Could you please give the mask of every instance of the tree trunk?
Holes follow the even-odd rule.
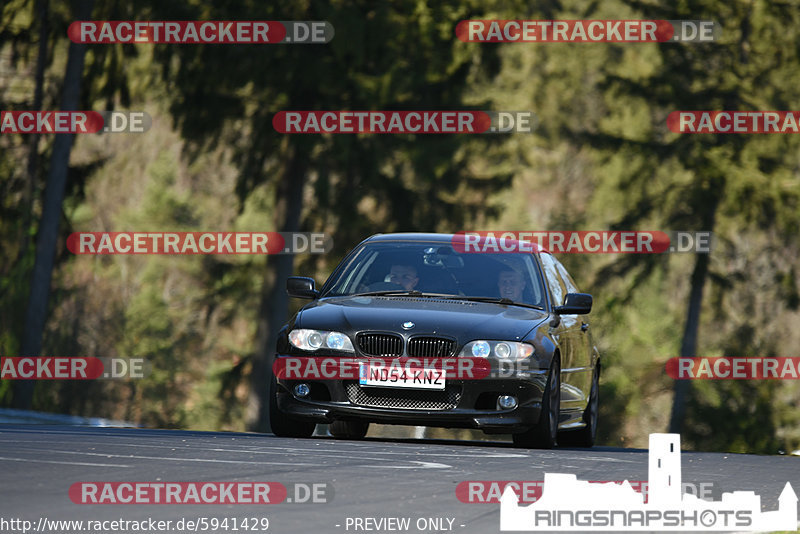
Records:
[[[251,431],[269,432],[269,386],[278,330],[287,319],[289,298],[285,289],[286,278],[293,274],[294,258],[289,254],[268,257],[259,312],[248,412],[248,425]],[[288,163],[277,192],[275,216],[276,227],[282,232],[299,231],[303,204],[303,192],[307,169],[307,156],[301,144],[296,144]]]
[[[34,195],[37,190],[37,173],[39,158],[38,149],[41,134],[30,134],[27,167],[27,180],[24,192],[24,204],[26,208],[22,228],[23,232],[18,260],[27,254],[29,239],[29,229],[32,220]],[[37,16],[40,22],[39,35],[39,42],[35,75],[35,86],[33,103],[30,110],[37,111],[42,110],[43,102],[43,96],[44,74],[47,60],[47,56],[49,4],[49,0],[38,0],[37,5]]]
[[[698,254],[696,260],[691,279],[691,286],[686,319],[680,354],[681,357],[694,357],[696,354],[700,315],[702,303],[702,295],[708,269],[709,259],[709,254]],[[676,380],[674,384],[674,394],[669,429],[669,433],[680,433],[685,416],[686,400],[690,385],[689,380]]]
[[[54,140],[48,179],[45,190],[43,208],[37,235],[36,254],[20,351],[21,356],[40,356],[43,334],[47,316],[49,295],[56,252],[56,247],[73,137],[71,134],[57,134]],[[61,111],[74,111],[78,109],[86,45],[70,42],[61,105]],[[32,408],[34,381],[20,381],[15,383],[12,405],[16,408],[27,409]],[[73,11],[75,20],[88,20],[91,15],[92,0],[81,0],[75,3]]]
[[[691,278],[691,285],[684,331],[680,353],[681,358],[696,357],[700,316],[702,304],[703,291],[709,268],[710,260],[710,253],[698,253]],[[669,426],[669,433],[680,433],[685,419],[687,397],[690,390],[690,380],[675,380],[673,401]],[[708,230],[713,231],[716,212],[719,198],[715,197],[711,202],[705,217]]]

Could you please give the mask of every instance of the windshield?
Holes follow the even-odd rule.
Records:
[[[545,306],[544,292],[541,287],[538,263],[530,253],[458,253],[449,244],[433,243],[420,243],[379,242],[364,244],[350,256],[331,280],[323,297],[385,292],[396,293],[408,292],[494,299],[541,307]]]

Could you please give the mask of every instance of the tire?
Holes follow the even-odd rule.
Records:
[[[541,412],[539,422],[532,428],[525,432],[513,434],[513,442],[518,447],[527,448],[550,449],[556,445],[560,412],[560,374],[561,370],[559,356],[554,356],[544,393]]]
[[[586,424],[583,428],[576,430],[564,432],[558,435],[559,444],[569,446],[590,448],[595,445],[599,414],[599,379],[600,369],[598,364],[593,374],[592,384],[589,397],[589,401],[583,415],[583,419]]]
[[[300,421],[292,418],[280,411],[277,405],[277,393],[278,389],[276,380],[273,376],[271,380],[269,395],[269,410],[270,426],[273,434],[279,437],[306,438],[311,437],[316,427],[316,423]]]
[[[343,439],[360,439],[364,438],[368,430],[369,426],[369,422],[353,421],[345,421],[337,420],[329,425],[329,432],[334,438]]]

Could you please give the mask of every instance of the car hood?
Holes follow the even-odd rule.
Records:
[[[399,296],[361,297],[354,296],[326,298],[316,301],[303,308],[296,318],[294,327],[341,331],[350,334],[365,331],[390,331],[407,335],[434,334],[456,338],[460,345],[474,339],[493,339],[520,340],[548,316],[545,311],[518,306],[421,297]],[[415,324],[406,330],[402,325],[409,321]]]

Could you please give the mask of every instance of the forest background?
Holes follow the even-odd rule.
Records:
[[[351,247],[375,232],[493,230],[713,230],[716,246],[711,254],[560,255],[584,291],[594,294],[593,330],[603,361],[600,444],[646,447],[648,432],[680,430],[686,448],[775,454],[800,448],[800,381],[704,381],[677,385],[663,372],[666,359],[677,356],[795,356],[800,342],[800,297],[796,264],[800,218],[800,153],[797,135],[678,135],[667,130],[666,115],[675,110],[800,110],[800,11],[789,2],[704,0],[692,2],[618,0],[521,2],[305,1],[271,5],[257,0],[109,3],[8,0],[0,8],[0,110],[58,110],[70,102],[85,110],[144,110],[154,119],[147,133],[66,136],[2,134],[0,142],[0,356],[42,355],[146,358],[154,372],[142,381],[40,382],[31,388],[0,380],[0,405],[126,420],[158,428],[267,430],[263,404],[276,331],[303,302],[290,302],[283,289],[288,274],[314,276],[320,284]],[[66,249],[66,236],[75,231],[292,231],[323,232],[333,237],[334,251],[323,256],[75,256]],[[192,45],[152,44],[70,45],[66,27],[79,20],[328,20],[336,30],[332,42],[322,45]],[[429,110],[530,110],[539,118],[534,134],[485,135],[282,135],[272,128],[271,117],[281,110]],[[453,30],[460,19],[702,19],[720,22],[723,33],[715,43],[479,44],[459,42]],[[49,291],[32,291],[38,242],[52,234],[55,253]],[[430,429],[428,437],[481,438],[478,432]],[[61,179],[65,185],[62,201],[46,200],[46,186]],[[409,435],[410,428],[373,427],[370,436]]]

